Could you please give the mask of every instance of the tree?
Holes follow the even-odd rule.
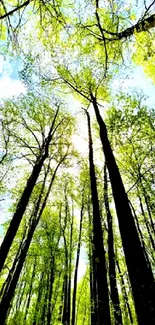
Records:
[[[114,310],[114,320],[115,324],[123,324],[122,317],[121,309],[120,306],[118,290],[116,276],[115,256],[114,249],[114,239],[112,225],[112,216],[110,211],[108,193],[108,185],[106,168],[106,164],[105,163],[104,170],[104,198],[105,208],[107,216],[108,232],[108,247],[109,267],[109,274],[110,284],[111,298]]]
[[[89,164],[90,172],[91,192],[92,196],[93,214],[93,248],[94,252],[93,256],[94,258],[93,265],[95,269],[94,271],[95,275],[95,280],[97,289],[98,309],[97,313],[98,315],[98,320],[97,324],[111,324],[110,316],[109,301],[108,290],[107,279],[106,268],[105,253],[103,243],[101,221],[98,198],[97,188],[94,163],[93,158],[93,148],[91,132],[90,120],[89,113],[85,111],[87,116],[88,124],[89,149]]]
[[[27,88],[27,95],[4,101],[1,106],[0,142],[1,192],[1,202],[5,206],[4,219],[8,218],[3,226],[5,233],[0,252],[1,260],[1,275],[0,282],[2,323],[35,325],[40,324],[48,325],[69,324],[76,325],[123,324],[155,324],[154,293],[154,237],[155,233],[154,216],[154,109],[146,107],[143,96],[125,94],[125,89],[117,95],[114,86],[114,81],[125,80],[126,75],[131,79],[130,71],[134,71],[136,63],[141,64],[154,81],[154,45],[153,41],[155,22],[154,1],[142,4],[136,1],[129,4],[116,1],[105,3],[97,0],[84,2],[50,1],[17,1],[1,2],[0,7],[1,35],[3,42],[2,53],[16,57],[15,50],[21,63],[20,76]],[[77,153],[73,148],[77,126],[81,124],[81,136],[85,127],[85,120],[80,117],[81,105],[85,107],[88,130],[89,158],[86,162],[87,152]],[[79,281],[83,256],[86,261],[83,274]],[[90,123],[95,120],[95,128]],[[82,140],[78,137],[81,148]],[[8,48],[7,41],[11,41]]]

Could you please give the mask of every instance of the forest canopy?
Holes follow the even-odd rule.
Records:
[[[0,58],[14,70],[10,72],[11,84],[17,81],[25,91],[13,96],[6,96],[0,91],[0,207],[1,211],[0,228],[1,239],[0,254],[0,325],[155,325],[155,319],[155,190],[155,112],[153,101],[155,74],[155,1],[79,0],[0,0]],[[3,66],[0,78],[2,82],[6,72]]]

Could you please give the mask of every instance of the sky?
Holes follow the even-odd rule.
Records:
[[[0,56],[0,98],[9,98],[13,96],[17,96],[22,93],[26,93],[26,88],[23,83],[19,80],[18,73],[18,63],[15,64],[14,62],[8,62],[1,54]]]

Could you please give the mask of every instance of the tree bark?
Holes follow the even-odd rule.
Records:
[[[103,32],[104,34],[105,32],[105,38],[107,41],[111,41],[120,40],[124,38],[126,39],[134,35],[134,33],[140,33],[144,31],[148,31],[153,28],[155,27],[155,14],[151,14],[148,18],[143,18],[137,22],[137,23],[132,26],[127,28],[124,30],[120,32],[112,32],[105,29],[100,26],[99,27],[102,37],[97,37],[99,40],[104,42]],[[107,36],[108,35],[111,37],[107,38]]]
[[[57,166],[54,172],[46,194],[42,204],[40,210],[39,209],[43,192],[45,185],[46,178],[48,173],[48,169],[47,168],[47,173],[45,176],[40,195],[34,209],[34,211],[32,215],[27,236],[22,246],[21,251],[18,262],[14,271],[14,273],[8,287],[4,292],[0,305],[1,323],[1,325],[3,325],[7,316],[7,313],[16,288],[19,277],[24,264],[27,253],[33,237],[34,232],[37,226],[44,209],[45,208],[48,197],[51,190],[52,185],[56,175],[56,173],[61,162],[57,165]]]
[[[111,325],[108,290],[107,275],[106,267],[105,254],[103,243],[101,220],[98,197],[94,163],[93,156],[93,150],[92,137],[91,132],[90,117],[87,111],[85,111],[87,116],[88,127],[89,149],[89,162],[90,170],[91,192],[92,196],[93,214],[93,239],[95,259],[96,270],[98,299],[98,314],[99,324],[107,325]]]
[[[139,33],[143,31],[148,31],[150,29],[155,27],[155,14],[154,14],[149,17],[138,22],[134,25],[128,28],[121,32],[117,33],[118,38],[119,40],[123,38],[126,38],[131,36],[135,33]]]
[[[114,246],[114,242],[112,224],[112,216],[110,211],[108,195],[108,187],[107,178],[106,165],[105,163],[104,170],[104,200],[108,226],[108,247],[109,267],[109,275],[110,285],[111,297],[114,310],[114,321],[115,325],[122,325],[123,323],[122,318],[122,314],[120,306],[119,296],[118,291],[116,277],[115,259]]]
[[[133,319],[129,303],[127,294],[125,286],[124,277],[123,279],[123,274],[121,272],[120,266],[118,260],[116,262],[117,266],[121,281],[122,291],[124,297],[125,305],[125,312],[127,307],[127,309],[128,313],[130,322],[129,325],[132,324],[133,324]]]
[[[95,325],[98,324],[98,317],[97,313],[98,309],[98,298],[96,284],[96,272],[95,259],[93,246],[93,240],[91,227],[92,221],[92,219],[90,211],[90,204],[88,204],[88,208],[89,226],[89,233],[90,231],[89,238],[89,256],[90,280],[90,303],[91,321],[91,325]]]
[[[25,325],[26,323],[26,321],[29,310],[30,303],[31,299],[33,286],[33,282],[35,277],[36,265],[36,258],[34,261],[33,269],[32,273],[31,280],[28,293],[28,297],[25,310],[24,323]]]
[[[40,304],[42,296],[43,285],[43,281],[45,276],[45,271],[44,269],[41,273],[39,283],[37,294],[38,293],[35,309],[35,313],[34,314],[33,321],[32,325],[37,325],[38,319],[38,313],[40,310]]]
[[[96,98],[91,93],[91,97],[96,116],[97,121],[99,125],[100,131],[100,137],[102,144],[106,162],[110,178],[112,189],[114,199],[118,218],[120,231],[125,255],[128,270],[137,314],[139,325],[145,325],[149,322],[149,325],[155,325],[155,310],[154,306],[155,288],[154,280],[152,272],[145,258],[145,255],[139,239],[133,216],[130,208],[127,195],[125,191],[124,187],[119,170],[112,151],[108,138],[106,126],[100,114]]]
[[[17,205],[17,207],[9,226],[7,231],[0,248],[0,272],[1,272],[8,254],[9,250],[16,235],[18,229],[27,206],[31,195],[39,175],[42,168],[44,162],[48,156],[48,152],[50,143],[53,135],[52,133],[54,126],[59,110],[60,109],[57,109],[47,137],[43,143],[42,146],[41,153],[34,166],[31,174],[28,180],[24,190],[20,199]]]
[[[79,236],[78,241],[77,254],[75,266],[74,279],[73,295],[72,302],[72,325],[75,325],[76,306],[76,299],[77,283],[78,269],[79,265],[79,261],[81,245],[82,226],[83,217],[84,203],[84,192],[82,195],[82,203],[80,215],[80,221]]]
[[[50,325],[51,323],[51,306],[52,294],[53,290],[54,276],[54,256],[51,256],[50,269],[49,284],[49,290],[48,290],[49,292],[48,297],[47,312],[47,325]]]

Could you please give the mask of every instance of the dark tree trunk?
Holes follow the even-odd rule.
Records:
[[[150,226],[145,213],[141,197],[139,193],[139,190],[138,192],[138,196],[140,204],[141,212],[143,216],[144,220],[147,230],[148,234],[153,250],[155,250],[155,243],[153,238],[152,235],[150,228]]]
[[[68,322],[68,263],[69,265],[68,256],[68,252],[66,240],[65,234],[63,234],[65,250],[65,267],[64,284],[64,300],[63,309],[62,324],[65,325],[69,325]]]
[[[48,272],[45,273],[47,273],[46,276],[46,285],[44,285],[44,296],[42,300],[41,307],[39,306],[41,309],[41,316],[39,322],[38,320],[38,325],[43,325],[45,324],[46,314],[47,307],[48,301],[48,296],[49,284],[49,280],[50,276]]]
[[[65,274],[64,281],[64,298],[63,309],[62,324],[65,325],[69,325],[68,322],[68,276],[69,275]]]
[[[38,161],[37,161],[29,178],[27,182],[27,184],[19,201],[15,212],[9,226],[0,248],[0,271],[1,271],[4,265],[7,255],[12,244],[14,238],[18,229],[24,213],[30,198],[32,192],[43,165],[43,163],[46,157],[45,157]]]
[[[98,302],[97,285],[96,267],[95,259],[94,248],[92,252],[92,247],[91,245],[92,241],[91,239],[90,246],[90,251],[89,255],[90,263],[90,293],[91,311],[91,325],[94,325],[99,324],[98,313]]]
[[[150,226],[151,224],[152,231],[154,234],[155,236],[155,228],[153,220],[150,206],[149,201],[149,197],[148,197],[146,192],[143,186],[143,193],[147,209],[150,221]]]
[[[28,315],[29,309],[31,298],[33,286],[33,282],[35,277],[36,265],[36,258],[34,261],[33,271],[32,272],[31,280],[28,293],[28,297],[26,306],[25,310],[24,323],[25,324],[26,324],[26,320]]]
[[[7,314],[10,304],[11,300],[12,300],[17,283],[18,280],[26,257],[26,254],[28,250],[35,228],[35,222],[31,227],[31,228],[28,234],[27,238],[23,244],[22,252],[12,279],[10,282],[9,287],[4,292],[0,305],[1,324],[2,325],[6,324],[5,323],[6,318]]]
[[[119,298],[117,285],[116,276],[115,259],[114,246],[114,242],[112,224],[112,216],[110,211],[108,195],[108,187],[107,178],[106,165],[105,163],[104,170],[104,196],[105,208],[107,217],[108,229],[108,247],[109,267],[109,274],[110,286],[111,298],[114,310],[114,319],[115,325],[121,325],[123,324],[122,319],[122,313],[121,311]]]
[[[155,27],[155,14],[151,15],[150,17],[146,18],[141,21],[140,20],[134,25],[121,32],[116,33],[116,36],[117,34],[119,40],[123,38],[126,38],[131,36],[135,33],[139,33],[143,31],[149,31],[149,29],[151,29]]]
[[[54,258],[52,255],[51,257],[50,270],[49,285],[49,290],[48,290],[49,292],[48,297],[47,312],[47,325],[50,325],[51,323],[51,306],[52,294],[53,290],[54,276]]]
[[[31,195],[39,175],[45,160],[48,156],[48,153],[49,147],[53,134],[52,134],[54,126],[58,113],[59,109],[57,109],[48,135],[43,144],[41,149],[41,153],[36,162],[34,166],[31,174],[28,180],[19,202],[18,202],[16,210],[13,216],[8,229],[1,245],[0,250],[0,272],[1,272],[8,254],[8,253],[18,229],[27,206]]]
[[[131,26],[120,32],[112,32],[105,29],[98,23],[98,26],[100,30],[102,36],[99,38],[98,38],[99,40],[104,42],[104,34],[102,33],[105,33],[106,37],[108,34],[108,40],[113,41],[117,40],[126,39],[134,35],[134,33],[140,33],[145,31],[149,31],[151,29],[155,27],[155,14],[153,14],[146,18],[140,19],[139,19],[137,23]]]
[[[23,279],[21,279],[21,284],[19,281],[18,294],[16,298],[15,308],[16,314],[20,309],[21,311],[22,300],[23,302],[23,297],[25,293],[26,285],[27,284],[25,280],[23,282]],[[25,274],[24,275],[25,277]]]
[[[111,323],[110,317],[109,298],[108,292],[107,273],[106,268],[105,253],[103,243],[102,229],[98,198],[97,187],[95,172],[95,168],[93,158],[93,148],[91,131],[90,118],[88,113],[86,110],[88,125],[89,150],[90,179],[91,183],[92,204],[93,206],[93,240],[95,260],[96,272],[97,291],[98,295],[98,315],[99,325],[110,325]]]
[[[61,162],[57,165],[57,166],[54,172],[46,194],[40,209],[40,205],[45,185],[46,179],[50,167],[50,163],[47,170],[47,171],[45,175],[44,180],[40,194],[37,202],[35,206],[34,211],[31,217],[30,222],[29,228],[28,232],[27,237],[23,243],[18,261],[8,288],[4,291],[3,297],[0,304],[1,324],[2,325],[5,321],[10,304],[14,294],[21,271],[23,267],[28,250],[35,230],[37,226],[44,209],[46,205],[47,200],[51,190],[52,185],[56,175],[56,173]]]
[[[95,97],[92,94],[91,97],[100,130],[100,136],[102,144],[105,157],[106,163],[108,169],[115,203],[123,245],[127,265],[132,288],[139,325],[145,325],[149,323],[149,325],[155,325],[155,310],[154,306],[155,288],[153,275],[151,269],[146,261],[144,252],[140,242],[134,220],[129,204],[127,195],[125,191],[124,187],[119,170],[117,165],[109,142],[107,134],[106,126],[101,116],[99,111],[97,102]]]
[[[12,277],[13,274],[15,270],[16,266],[16,265],[18,262],[22,246],[25,239],[26,233],[26,229],[24,229],[21,241],[19,246],[15,257],[13,263],[5,281],[2,286],[0,293],[0,297],[2,298],[5,291],[6,292],[8,290]]]
[[[37,299],[36,303],[34,316],[33,319],[33,324],[31,325],[37,325],[39,310],[40,312],[40,304],[42,296],[43,286],[44,288],[43,282],[45,274],[45,271],[43,270],[40,276],[39,284],[37,293],[38,293]]]
[[[93,241],[91,225],[92,223],[92,219],[90,211],[90,204],[88,204],[88,208],[89,226],[89,261],[90,267],[89,265],[90,271],[90,308],[91,316],[90,314],[91,320],[91,325],[95,325],[98,324],[98,317],[97,313],[98,309],[98,298],[96,284],[96,270],[95,261],[94,250],[92,245]]]
[[[126,310],[127,309],[129,317],[130,323],[131,324],[133,324],[133,319],[130,307],[128,300],[128,296],[127,294],[124,280],[123,275],[121,272],[121,271],[118,260],[116,262],[118,270],[120,276],[121,282],[122,291],[125,303],[125,312]]]
[[[73,220],[74,216],[73,213],[73,209],[72,207],[72,212],[70,228],[70,247],[69,262],[69,266],[68,283],[68,325],[70,324],[71,310],[70,311],[71,307],[71,281],[72,265],[72,257],[73,241]],[[73,207],[73,203],[72,201],[72,205]]]
[[[148,266],[149,268],[150,264],[147,252],[144,238],[139,224],[138,218],[136,214],[136,212],[131,202],[130,203],[130,199],[129,202],[132,209],[133,213],[136,223],[140,239],[141,239],[141,242],[145,256],[146,260],[148,262]],[[152,250],[151,251],[152,253]]]
[[[79,236],[78,241],[77,254],[75,266],[74,279],[73,295],[72,302],[72,325],[75,325],[76,306],[76,297],[77,285],[77,281],[78,271],[79,261],[81,245],[81,241],[82,227],[83,216],[84,204],[84,192],[82,195],[82,203],[80,215],[80,221]]]
[[[154,234],[155,236],[155,228],[154,223],[152,217],[152,215],[149,202],[149,198],[145,189],[142,182],[142,176],[140,173],[139,177],[140,179],[140,183],[142,190],[142,191],[144,198],[148,214],[150,221],[150,223],[152,231]]]

